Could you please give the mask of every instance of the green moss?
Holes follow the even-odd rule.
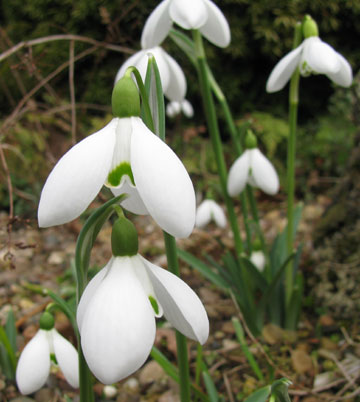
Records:
[[[123,176],[126,175],[129,177],[133,185],[135,186],[135,183],[133,175],[130,164],[127,162],[123,162],[110,172],[108,176],[108,180],[107,180],[110,185],[115,187],[119,186],[120,183]]]

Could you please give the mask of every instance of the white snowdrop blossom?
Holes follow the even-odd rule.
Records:
[[[344,87],[349,87],[352,82],[352,70],[350,65],[346,59],[329,45],[316,36],[311,36],[303,41],[300,45],[285,56],[276,64],[269,77],[266,86],[267,92],[275,92],[282,89],[290,79],[296,68],[299,67],[301,75],[308,76],[311,74],[324,74],[335,83]]]
[[[180,102],[174,101],[168,103],[166,108],[166,112],[168,117],[172,118],[181,113],[182,112],[185,116],[189,118],[193,117],[194,113],[194,112],[193,108],[191,104],[188,100],[184,99],[184,100]]]
[[[163,0],[153,11],[148,18],[146,22],[142,33],[141,42],[142,48],[150,48],[159,45],[167,36],[174,22],[185,30],[198,29],[206,39],[215,45],[222,47],[228,46],[231,37],[229,25],[221,10],[210,0]]]
[[[79,388],[78,356],[77,352],[73,345],[68,341],[54,329],[49,330],[39,329],[35,336],[28,342],[21,354],[18,363],[16,371],[16,381],[20,392],[24,395],[30,394],[43,387],[50,373],[51,360],[50,355],[55,354],[56,359],[68,383],[75,388]]]
[[[266,261],[265,262],[265,257],[264,253],[260,250],[256,251],[253,251],[250,256],[250,260],[257,269],[261,272],[265,271],[264,270]]]
[[[113,257],[109,262],[89,283],[81,297],[77,312],[77,320],[81,338],[81,343],[85,358],[90,369],[97,378],[105,384],[112,384],[130,375],[142,366],[148,357],[155,339],[156,327],[155,317],[164,316],[174,327],[188,337],[204,344],[208,338],[209,328],[209,322],[205,309],[200,300],[193,290],[177,276],[153,264],[137,254],[132,256]]]
[[[214,200],[208,199],[202,202],[198,207],[196,213],[196,221],[195,226],[199,228],[204,228],[212,220],[221,228],[225,228],[227,223],[225,214],[222,208]]]
[[[162,87],[165,96],[172,101],[176,101],[181,102],[185,97],[187,85],[185,76],[179,64],[166,52],[161,47],[157,46],[151,48],[147,48],[139,51],[126,60],[124,64],[120,68],[115,79],[115,83],[123,77],[128,67],[133,66],[138,69],[143,81],[145,80],[148,62],[148,55],[152,54],[156,61],[159,71]]]
[[[57,163],[50,174],[42,191],[38,212],[39,227],[47,227],[66,223],[78,217],[88,206],[96,196],[104,184],[109,187],[116,196],[126,192],[129,196],[121,205],[128,210],[136,214],[150,214],[163,230],[178,238],[189,236],[194,227],[196,203],[194,189],[190,178],[183,164],[173,151],[167,145],[148,129],[139,117],[130,117],[126,118],[114,118],[102,129],[84,139],[69,150]]]
[[[235,196],[241,193],[247,184],[259,188],[266,193],[272,195],[276,194],[279,189],[279,180],[275,169],[271,163],[261,152],[258,148],[246,149],[241,156],[236,160],[230,169],[228,178],[227,189],[230,196]]]

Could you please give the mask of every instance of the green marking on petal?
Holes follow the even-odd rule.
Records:
[[[159,307],[157,302],[155,298],[151,296],[148,297],[150,302],[152,306],[154,311],[155,311],[155,314],[159,314]]]
[[[50,359],[53,363],[57,365],[58,363],[56,357],[54,353],[51,353],[50,355]]]
[[[109,173],[107,181],[108,181],[109,185],[116,187],[120,185],[121,180],[124,175],[127,175],[130,179],[133,185],[135,186],[135,183],[133,175],[130,164],[127,162],[123,162],[119,165]]]

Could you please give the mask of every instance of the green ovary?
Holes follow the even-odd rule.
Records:
[[[116,187],[120,185],[121,180],[124,175],[127,175],[130,179],[133,185],[135,186],[135,183],[133,175],[130,164],[127,162],[122,162],[121,164],[116,167],[109,173],[107,181],[108,181],[109,185]]]

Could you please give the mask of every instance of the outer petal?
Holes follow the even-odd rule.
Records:
[[[208,338],[209,332],[209,321],[204,307],[201,301],[192,289],[183,281],[178,277],[168,271],[157,266],[144,259],[143,260],[147,269],[157,296],[164,310],[164,314],[167,320],[178,330],[188,337],[204,344]]]
[[[349,63],[348,62],[341,54],[337,53],[337,55],[339,62],[341,66],[338,72],[336,73],[328,73],[327,75],[332,81],[341,86],[345,87],[349,87],[352,83],[353,77],[352,73],[352,69]]]
[[[251,150],[251,173],[257,187],[258,187],[263,191],[268,194],[273,195],[277,193],[279,189],[279,181],[278,176],[275,169],[269,160],[261,153],[259,149],[256,148]]]
[[[211,200],[209,200],[211,203],[211,215],[217,225],[222,228],[225,228],[227,223],[225,214],[223,210],[215,201]]]
[[[134,272],[133,265],[135,260],[131,257],[115,257],[110,268],[88,304],[81,324],[81,342],[85,358],[91,370],[98,379],[105,384],[111,384],[124,378],[136,371],[147,359],[154,341],[156,328],[153,310],[149,301],[143,289]]]
[[[322,41],[317,37],[310,37],[304,41],[303,59],[308,63],[312,71],[322,74],[335,74],[340,70],[341,66],[340,62],[335,51],[331,46],[326,43]]]
[[[171,0],[169,11],[170,16],[173,21],[180,26],[185,29],[197,29],[201,27],[206,23],[208,16],[208,11],[205,5],[203,0]]]
[[[159,45],[164,40],[168,33],[172,25],[172,21],[169,14],[169,7],[171,0],[163,0],[152,12],[148,18],[143,29],[141,40],[141,45],[143,49],[151,48]]]
[[[127,59],[122,65],[116,74],[115,83],[124,76],[125,73],[128,67],[132,66],[136,66],[139,62],[139,60],[145,56],[146,52],[145,50],[140,50]],[[143,80],[146,77],[142,76]]]
[[[187,87],[186,80],[185,76],[181,68],[177,62],[169,55],[163,50],[163,55],[169,69],[169,78],[168,83],[166,87],[164,85],[164,94],[172,101],[176,101],[180,102],[184,99],[186,92]]]
[[[89,136],[70,149],[57,163],[50,174],[43,188],[41,195],[38,212],[39,227],[47,227],[66,223],[78,217],[88,206],[100,190],[105,181],[111,165],[113,152],[115,141],[115,131],[116,119],[113,119],[109,124],[99,131]]]
[[[194,113],[194,110],[191,104],[188,100],[184,99],[181,105],[182,110],[185,116],[189,118],[193,117]]]
[[[170,101],[167,105],[166,109],[166,113],[168,117],[172,118],[179,114],[181,110],[181,106],[180,102],[174,101]]]
[[[249,160],[250,155],[247,149],[234,163],[230,169],[228,179],[227,188],[229,195],[234,197],[241,193],[245,186],[247,182],[249,174],[250,162],[250,158]]]
[[[24,348],[19,359],[16,371],[16,382],[21,393],[25,395],[33,393],[42,387],[45,383],[49,375],[50,367],[50,351],[47,331],[39,330],[35,336]]]
[[[204,228],[211,220],[211,204],[208,200],[204,200],[199,206],[196,211],[196,219],[195,226],[199,228]]]
[[[208,0],[204,0],[208,13],[208,17],[206,22],[200,29],[200,30],[204,37],[217,46],[221,47],[225,47],[229,45],[231,39],[231,35],[229,25],[225,17],[221,11],[212,1]]]
[[[67,381],[72,387],[77,388],[79,387],[79,375],[78,354],[76,350],[72,344],[68,341],[54,329],[51,332],[52,336],[53,346],[55,355],[58,363]]]
[[[264,254],[262,251],[253,251],[250,256],[250,260],[261,273],[262,271],[263,273],[266,262]]]
[[[159,225],[164,230],[176,237],[185,237],[189,236],[194,227],[195,219],[195,192],[190,178],[183,164],[173,151],[161,140],[149,130],[139,118],[133,117],[132,120],[133,127],[131,147],[131,166],[134,176],[136,186],[141,197],[149,213]]]
[[[77,309],[76,317],[79,330],[81,330],[83,319],[89,303],[92,299],[97,289],[103,280],[108,270],[111,266],[113,262],[113,257],[105,267],[98,272],[91,280],[87,285],[80,299]]]
[[[302,44],[290,52],[285,56],[276,64],[269,77],[266,86],[266,91],[270,93],[278,91],[284,88],[284,87],[289,80],[298,65],[300,61],[301,53],[303,49],[303,42]]]

